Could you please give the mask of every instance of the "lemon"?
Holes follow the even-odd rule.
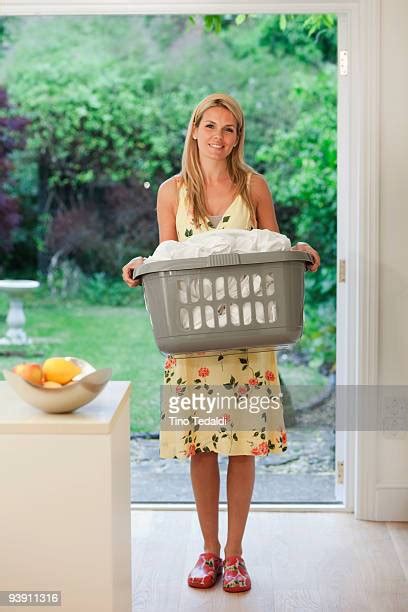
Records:
[[[73,377],[78,375],[82,370],[74,363],[62,357],[54,357],[48,359],[43,363],[42,370],[46,380],[56,382],[61,384],[65,384],[72,380]]]

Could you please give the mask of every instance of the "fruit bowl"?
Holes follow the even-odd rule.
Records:
[[[96,370],[93,366],[84,360],[71,357],[70,359],[81,368],[81,373],[73,378],[71,383],[55,388],[46,388],[40,385],[27,381],[19,375],[14,372],[3,370],[4,377],[19,397],[29,404],[45,412],[55,414],[70,413],[88,403],[97,397],[102,391],[111,378],[112,374],[112,369],[108,368]]]

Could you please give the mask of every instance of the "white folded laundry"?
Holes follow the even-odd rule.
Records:
[[[181,242],[171,240],[162,242],[150,257],[146,258],[144,263],[150,262],[208,256],[212,254],[223,253],[242,253],[280,251],[290,250],[291,246],[290,240],[282,234],[266,229],[262,230],[256,229],[250,231],[237,229],[225,229],[201,233],[192,236],[186,240]]]

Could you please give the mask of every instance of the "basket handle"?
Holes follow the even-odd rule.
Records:
[[[239,254],[235,253],[221,253],[219,254],[211,254],[208,258],[207,267],[212,266],[217,266],[233,265],[240,264],[240,258]]]

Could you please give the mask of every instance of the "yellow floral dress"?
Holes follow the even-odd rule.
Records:
[[[229,351],[209,354],[204,352],[189,356],[167,355],[164,366],[164,390],[168,384],[181,396],[187,388],[203,391],[208,394],[213,394],[214,390],[227,389],[237,397],[245,396],[249,399],[253,393],[267,397],[280,391],[276,352],[269,350],[253,351],[241,351],[233,352]],[[183,428],[179,427],[172,428],[160,426],[160,457],[183,459],[200,452],[215,452],[227,455],[266,455],[270,453],[278,454],[287,450],[287,441],[282,404],[266,420],[265,411],[251,416],[251,426],[246,429],[234,427],[234,418],[226,417],[226,423],[217,428],[209,430],[190,423]],[[252,229],[249,211],[239,194],[227,209],[216,227],[204,228],[196,228],[193,223],[191,209],[188,205],[185,186],[181,185],[179,189],[179,196],[176,223],[178,240],[183,241],[200,232],[224,229]],[[166,396],[162,396],[161,417],[163,423],[168,406]]]

